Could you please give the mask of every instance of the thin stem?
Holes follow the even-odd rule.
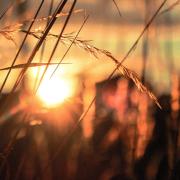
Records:
[[[11,65],[13,67],[16,62],[19,55],[24,45],[27,38],[32,27],[34,23],[34,20],[30,25],[26,34],[17,52],[15,56]],[[8,72],[4,80],[0,89],[0,94],[1,94],[6,83],[8,79],[12,69],[10,68],[8,71]],[[44,2],[44,0],[42,0],[38,8],[34,17],[34,19],[36,19],[40,11],[40,9],[41,9]]]
[[[85,16],[85,19],[79,30],[76,35],[72,41],[70,45],[66,51],[63,56],[54,70],[51,75],[50,78],[52,78],[52,77],[55,73],[64,59],[72,46],[75,42],[77,38],[79,35],[79,34],[84,26],[89,17],[88,15],[86,18]]]
[[[16,89],[22,80],[29,66],[33,60],[34,57],[37,53],[39,49],[44,41],[50,30],[54,24],[57,18],[56,19],[57,14],[59,14],[62,10],[66,4],[68,0],[64,0],[60,2],[51,19],[47,27],[44,32],[44,33],[35,46],[29,58],[28,57],[27,65],[21,72],[19,75],[19,76],[16,81],[16,82],[11,91],[12,94]]]
[[[14,2],[10,2],[8,6],[5,10],[0,16],[0,20],[2,20],[2,19],[6,14],[11,7],[12,7]]]
[[[46,66],[42,76],[41,77],[41,78],[37,87],[35,91],[36,94],[38,90],[40,86],[40,84],[41,84],[46,72],[47,72],[47,70],[49,66],[48,64],[50,63],[54,55],[54,53],[55,53],[58,46],[61,38],[65,29],[68,24],[70,18],[74,8],[77,0],[74,0],[73,4],[72,5],[68,15],[63,26],[62,30],[61,30],[58,38],[51,54],[49,58],[47,66]]]
[[[120,17],[122,16],[121,12],[115,0],[113,0],[113,2],[115,6],[116,7]]]
[[[45,49],[46,45],[46,40],[43,44],[41,51],[40,62],[41,63],[43,59]],[[38,68],[38,70],[34,85],[34,90],[35,90],[38,83],[38,81],[40,73],[41,68]],[[54,3],[54,0],[51,0],[50,6],[49,10],[48,17],[50,17],[50,15],[51,15]],[[47,28],[50,19],[51,18],[47,18],[47,22],[46,26]]]

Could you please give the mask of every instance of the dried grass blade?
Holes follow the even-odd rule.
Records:
[[[24,38],[15,56],[11,65],[11,66],[15,66],[13,65],[15,64],[18,57],[24,45],[28,35],[29,34],[27,33]],[[1,94],[4,87],[9,76],[11,72],[11,68],[10,68],[1,86],[0,90],[0,94]],[[37,17],[42,6],[44,2],[44,0],[42,0],[35,14],[34,18],[38,18]],[[32,22],[28,29],[28,32],[30,31],[34,23]]]
[[[180,4],[180,0],[178,0],[175,2],[167,8],[158,14],[161,15],[168,12],[172,10],[178,5]]]
[[[52,73],[50,77],[51,79],[52,77],[55,73],[64,59],[72,46],[75,42],[78,36],[85,24],[89,17],[88,15],[83,22],[79,30],[76,35],[72,41],[70,45],[64,54],[62,58]]]
[[[54,24],[56,20],[56,15],[61,12],[65,5],[66,5],[67,1],[68,0],[64,0],[60,2],[53,15],[52,18],[51,18],[49,23],[45,30],[43,35],[39,41],[38,41],[33,50],[29,58],[28,59],[26,67],[22,70],[17,79],[11,92],[11,93],[15,91],[17,87],[23,78],[25,73],[26,73],[27,70],[29,65],[33,60],[34,57],[38,51],[44,41],[44,40],[52,27]]]
[[[40,58],[39,62],[42,63],[44,54],[45,52],[46,45],[46,41],[45,41],[42,46],[40,54]],[[37,73],[36,78],[34,84],[33,92],[36,88],[38,83],[40,73],[40,69],[39,67]],[[54,0],[51,0],[48,14],[49,17],[52,13],[53,8],[54,4]],[[51,18],[48,18],[46,24],[46,28],[48,26],[50,19]]]
[[[113,2],[115,6],[116,7],[120,17],[122,16],[121,12],[115,0],[113,0]]]
[[[41,77],[37,87],[35,91],[35,93],[37,92],[43,79],[48,68],[48,64],[50,63],[59,44],[59,43],[64,31],[65,31],[66,26],[67,26],[71,16],[74,8],[77,1],[78,0],[74,0],[70,9],[69,14],[67,17],[61,30],[58,38],[53,49],[48,61],[48,63]]]
[[[1,34],[3,35],[3,32],[9,33],[22,32],[26,33],[29,31],[21,29],[22,26],[26,23],[34,22],[38,22],[45,21],[53,17],[51,16],[53,15],[50,15],[46,17],[38,18],[38,19],[36,18],[25,20],[16,24],[5,26],[6,27],[1,28],[0,33]],[[68,16],[69,13],[61,13],[57,14],[56,18],[67,16]],[[80,13],[85,11],[82,9],[77,9],[79,10],[74,10],[73,13],[75,14]],[[32,31],[31,33],[28,33],[32,35],[33,35]],[[37,36],[36,38],[40,39],[38,38],[41,38]]]
[[[49,15],[49,16],[36,19],[31,19],[23,21],[22,24],[34,21],[37,22],[45,21],[53,17],[51,16],[53,15]],[[67,16],[70,14],[68,13],[64,13],[62,12],[58,14],[57,13],[56,18]],[[71,13],[75,14],[79,13],[84,12],[84,9],[78,9],[76,10],[75,10]]]
[[[8,7],[6,9],[2,14],[0,17],[0,20],[4,17],[10,8],[12,7],[14,2],[10,2],[12,3],[9,3]]]
[[[0,70],[1,71],[12,69],[18,69],[26,67],[27,63],[23,63],[25,64],[20,64],[8,67],[2,68]],[[58,65],[59,63],[49,63],[50,64],[46,63],[31,63],[31,65],[30,63],[28,67],[36,67],[50,65]],[[61,64],[65,65],[66,64],[72,64],[70,63],[60,63]]]

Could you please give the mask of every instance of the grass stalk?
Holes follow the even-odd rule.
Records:
[[[40,86],[40,84],[41,84],[47,70],[49,66],[50,65],[48,65],[51,61],[55,53],[58,46],[63,33],[65,30],[66,26],[67,26],[72,13],[74,8],[77,1],[78,0],[74,0],[68,15],[62,28],[59,34],[59,36],[57,40],[50,56],[48,60],[48,64],[46,66],[44,71],[41,77],[37,87],[35,91],[36,94],[38,90]]]
[[[90,16],[85,17],[85,19],[83,23],[78,31],[76,35],[72,41],[68,48],[61,59],[52,73],[50,77],[51,79],[52,77],[55,73],[59,67],[62,63],[64,59],[68,53],[72,46],[75,42],[76,41],[78,36],[79,36],[79,34],[87,21],[89,17]]]
[[[12,7],[14,2],[12,2],[14,1],[10,2],[8,6],[0,16],[0,20],[4,19],[3,18],[11,7]]]
[[[17,52],[15,56],[11,65],[13,67],[16,62],[19,55],[25,43],[25,41],[26,41],[29,34],[27,32],[26,34]],[[11,72],[11,67],[8,71],[8,72],[4,80],[0,89],[0,94],[1,94],[6,83]],[[34,19],[36,19],[39,13],[41,8],[42,8],[44,1],[45,0],[42,0],[35,14]],[[28,32],[30,32],[31,29],[34,23],[34,20],[30,25],[27,31]]]
[[[46,45],[46,41],[43,42],[45,43],[43,43],[40,55],[40,64],[42,62],[43,58]],[[34,85],[34,90],[35,90],[38,83],[40,72],[40,68],[38,68],[38,70]],[[50,6],[48,14],[48,17],[50,17],[50,16],[52,13],[53,6],[54,4],[54,0],[51,0]],[[46,26],[47,28],[50,19],[51,18],[47,18],[47,22]]]
[[[22,70],[17,79],[11,91],[12,94],[16,89],[22,80],[29,66],[33,60],[34,57],[37,53],[45,39],[55,22],[57,18],[56,19],[57,14],[61,13],[62,10],[66,4],[68,0],[62,0],[59,4],[54,13],[48,25],[45,30],[43,35],[42,36],[36,44],[30,56],[27,61],[27,66]]]

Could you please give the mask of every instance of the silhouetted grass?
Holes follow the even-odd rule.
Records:
[[[70,33],[65,34],[65,30],[67,27],[72,25],[68,22],[72,16],[77,13],[82,12],[82,10],[73,10],[78,0],[74,0],[71,4],[69,9],[67,13],[64,13],[63,11],[65,7],[69,2],[68,0],[61,0],[51,16],[52,9],[51,5],[48,17],[38,18],[38,16],[43,6],[45,1],[41,0],[39,6],[35,13],[33,18],[29,20],[24,20],[22,23],[18,23],[14,25],[10,25],[0,29],[0,34],[4,36],[8,40],[12,41],[17,46],[12,33],[26,33],[10,66],[8,67],[0,68],[0,72],[6,70],[8,71],[0,89],[1,95],[7,82],[10,77],[10,73],[15,69],[21,69],[17,79],[5,102],[3,107],[0,107],[1,111],[0,115],[3,116],[3,112],[7,107],[11,99],[18,87],[22,82],[27,72],[30,67],[34,67],[45,66],[45,68],[40,78],[39,79],[40,73],[37,74],[37,80],[35,84],[35,89],[32,93],[34,97],[40,86],[47,72],[48,68],[52,65],[57,65],[51,76],[52,77],[61,64],[70,64],[62,62],[67,55],[70,49],[73,45],[77,47],[94,56],[95,58],[100,59],[102,55],[109,58],[116,66],[116,67],[107,78],[106,86],[110,81],[116,72],[116,71],[124,77],[133,81],[137,88],[142,92],[148,95],[156,104],[160,109],[162,108],[157,98],[141,81],[141,80],[135,72],[128,68],[123,64],[133,52],[136,47],[152,24],[157,17],[171,10],[179,4],[179,0],[166,9],[162,11],[162,9],[168,0],[164,0],[152,16],[147,22],[144,28],[123,58],[120,60],[113,55],[110,51],[103,49],[97,47],[91,44],[90,40],[84,40],[78,37],[85,23],[87,22],[88,16],[86,16],[81,26],[76,34]],[[63,149],[66,145],[72,138],[83,119],[87,116],[88,113],[95,101],[97,97],[95,96],[90,102],[87,108],[83,112],[68,133],[56,146],[56,150],[51,156],[47,162],[43,169],[45,175],[49,167],[53,164],[57,157],[64,149]],[[0,177],[3,172],[5,167],[8,166],[8,159],[16,142],[19,133],[31,117],[31,112],[26,111],[21,114],[21,126],[18,127],[10,140],[0,156],[1,161],[0,168]],[[34,46],[29,57],[27,59],[25,63],[21,64],[16,64],[18,58],[21,53],[26,42],[28,37],[35,38],[37,39],[37,43]],[[43,63],[42,59],[46,50],[47,46],[42,44],[49,38],[47,37],[54,37],[55,41],[55,45],[53,47],[49,57],[47,63]],[[68,47],[60,61],[56,63],[52,63],[53,58],[55,53],[57,49],[60,45],[60,42]],[[58,17],[64,16],[65,20],[62,27],[59,29],[59,33],[57,34],[50,33],[50,31],[53,27]],[[44,30],[40,31],[33,31],[32,28],[35,22],[40,22],[43,21],[47,21],[47,24]],[[40,63],[33,63],[33,59],[39,51],[42,47]],[[16,173],[15,179],[19,179],[18,178],[23,167],[24,161],[20,161],[18,170]],[[178,151],[179,128],[176,133],[176,144],[175,151]],[[0,20],[5,16],[9,9],[13,5],[11,2],[10,4],[0,17]],[[122,17],[121,11],[116,2],[113,0],[113,2],[116,7],[120,17]],[[27,30],[21,28],[24,23],[30,23],[30,24]],[[8,169],[7,171],[7,179],[10,175]],[[175,159],[177,155],[177,152],[175,152]],[[134,152],[136,149],[134,146]],[[179,121],[177,125],[179,126]],[[137,140],[135,137],[135,141]]]

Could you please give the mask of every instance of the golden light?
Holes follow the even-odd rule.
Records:
[[[53,78],[49,80],[45,79],[40,86],[38,91],[37,94],[40,98],[45,104],[45,105],[50,106],[55,106],[63,102],[64,100],[72,95],[71,88],[71,86],[69,82],[63,79],[57,78],[58,77],[53,77]]]
[[[74,83],[72,78],[68,77],[65,78],[64,75],[63,69],[60,70],[62,71],[58,71],[51,79],[50,77],[55,67],[51,66],[46,73],[40,86],[36,94],[38,98],[42,101],[44,106],[47,107],[55,107],[60,104],[64,102],[65,100],[73,95],[75,87]],[[31,76],[35,81],[35,79],[37,76],[38,72],[38,68],[33,68],[31,72]],[[39,76],[42,76],[44,70],[44,66],[39,69]]]

